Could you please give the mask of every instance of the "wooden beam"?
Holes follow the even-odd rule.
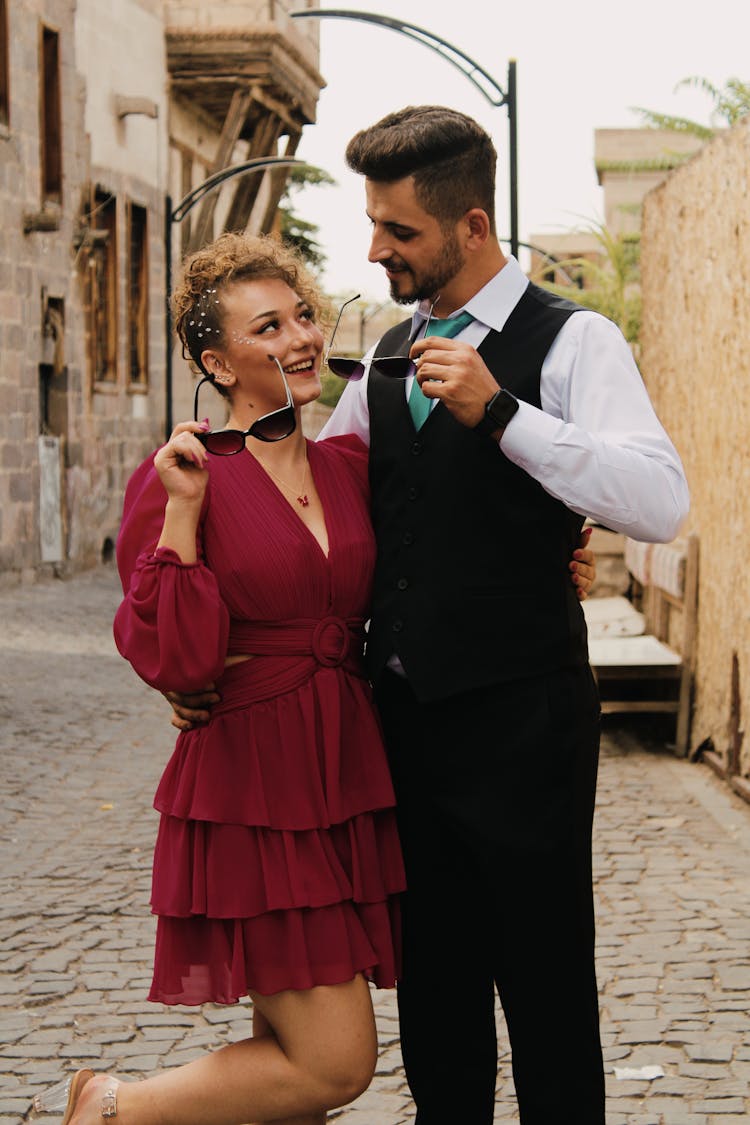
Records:
[[[225,223],[225,231],[240,231],[245,229],[265,176],[270,174],[266,172],[240,177],[236,184],[232,201]],[[274,155],[282,127],[282,122],[274,115],[266,113],[258,122],[249,148],[248,159],[259,157]]]
[[[273,228],[280,200],[285,188],[290,169],[279,168],[269,171],[270,191],[267,205],[262,216],[258,233],[266,234],[270,232]],[[294,156],[301,138],[301,131],[288,135],[287,142],[283,155],[290,158]]]
[[[256,84],[252,88],[253,99],[257,104],[261,105],[268,111],[276,115],[292,133],[299,133],[301,128],[301,120],[290,112],[290,107],[271,95],[267,90]]]
[[[243,130],[252,101],[251,89],[237,88],[234,92],[227,112],[213,165],[208,175],[211,175],[229,166],[238,140]],[[189,247],[191,251],[197,249],[209,241],[213,230],[213,220],[219,192],[215,191],[206,195],[201,205],[199,213],[191,232]]]

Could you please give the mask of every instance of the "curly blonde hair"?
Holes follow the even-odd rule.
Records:
[[[225,233],[213,242],[187,257],[183,262],[181,275],[171,298],[173,322],[182,343],[184,357],[192,359],[203,375],[214,380],[199,359],[206,347],[221,347],[225,345],[220,304],[218,295],[223,288],[242,280],[277,279],[283,281],[311,308],[316,321],[328,318],[327,302],[298,254],[275,238],[237,233]]]

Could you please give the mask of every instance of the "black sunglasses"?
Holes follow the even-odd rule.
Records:
[[[281,364],[276,357],[268,356],[269,360],[275,362],[279,370],[286,392],[286,405],[257,419],[248,430],[228,429],[205,432],[200,431],[195,433],[195,437],[202,443],[209,453],[222,456],[227,456],[239,453],[245,448],[245,440],[249,436],[265,442],[276,442],[288,437],[296,430],[296,416],[291,392]],[[194,402],[194,420],[198,422],[198,399],[200,389],[204,383],[214,381],[205,376],[196,386]]]
[[[362,377],[365,371],[365,366],[362,360],[330,355],[335,335],[345,307],[352,302],[360,298],[358,294],[344,302],[340,308],[328,348],[323,361],[333,373],[344,379],[357,379]],[[380,357],[372,361],[382,375],[393,378],[405,378],[414,371],[414,364],[407,354]],[[414,341],[421,325],[418,325],[414,333],[410,335],[405,345],[407,353]],[[429,324],[438,297],[431,305],[426,323]]]

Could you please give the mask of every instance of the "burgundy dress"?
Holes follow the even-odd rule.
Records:
[[[197,690],[214,680],[222,697],[207,725],[181,735],[156,791],[155,806],[161,814],[153,868],[152,907],[158,919],[152,999],[166,1003],[231,1002],[253,990],[263,994],[347,981],[360,971],[380,987],[393,986],[398,970],[398,896],[405,884],[395,821],[394,798],[379,725],[362,665],[363,629],[369,605],[375,550],[369,515],[366,449],[355,437],[308,444],[309,466],[322,501],[329,539],[328,556],[250,452],[209,459],[209,482],[198,533],[199,562],[186,566],[172,550],[156,549],[167,497],[150,459],[135,472],[128,485],[117,555],[125,596],[114,623],[117,646],[144,680],[160,690]],[[227,654],[254,654],[252,659],[223,668]]]

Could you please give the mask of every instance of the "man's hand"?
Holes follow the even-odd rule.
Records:
[[[410,356],[415,363],[417,379],[425,396],[441,400],[459,422],[470,428],[476,426],[484,416],[485,405],[500,388],[474,347],[459,340],[441,337],[428,336],[414,343],[410,350]]]
[[[165,692],[165,697],[173,708],[173,714],[171,720],[172,725],[181,731],[189,731],[201,724],[208,722],[210,718],[210,707],[221,699],[220,695],[216,692],[214,683],[209,683],[202,692],[191,693]]]
[[[596,577],[596,562],[594,552],[587,547],[593,528],[583,528],[579,541],[579,547],[573,553],[572,560],[569,565],[572,581],[575,587],[578,598],[582,601],[587,598]]]

